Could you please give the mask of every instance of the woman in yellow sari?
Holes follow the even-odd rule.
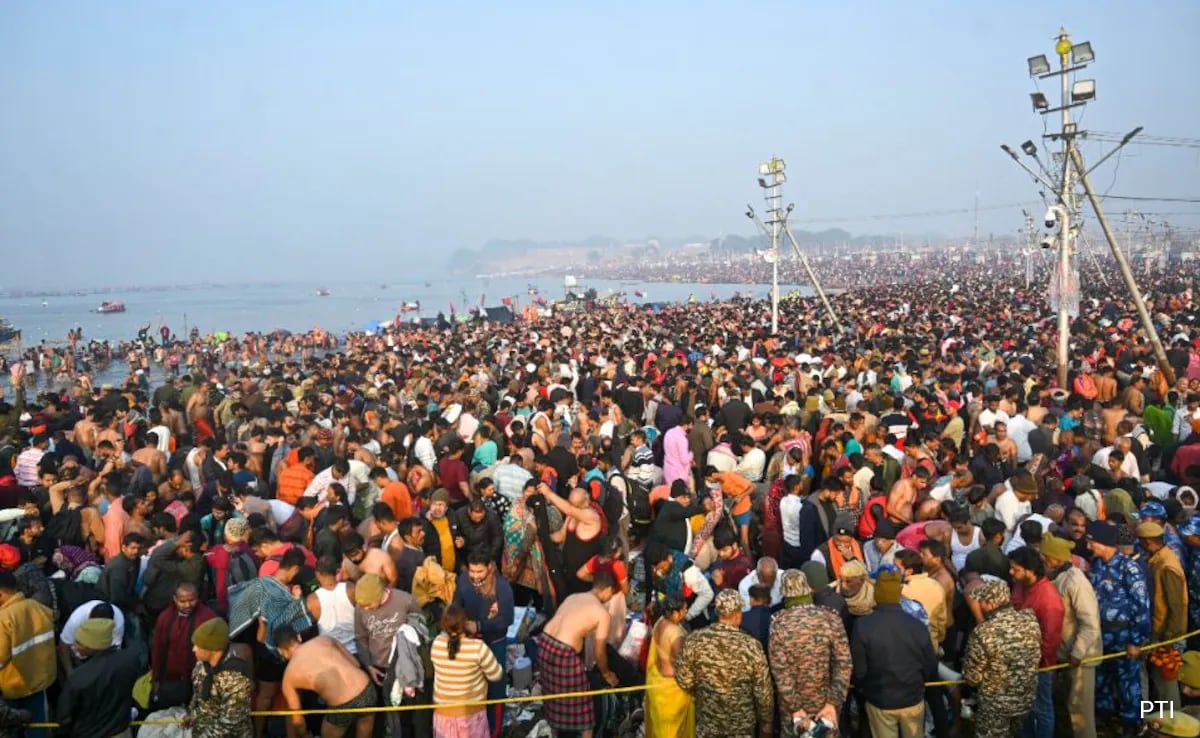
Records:
[[[689,738],[695,734],[694,706],[692,697],[678,686],[675,680],[674,662],[682,646],[684,631],[680,624],[686,618],[687,604],[681,599],[669,596],[662,606],[663,610],[651,633],[651,640],[647,663],[645,719],[645,738]]]

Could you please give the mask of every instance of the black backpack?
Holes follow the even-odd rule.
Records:
[[[602,490],[598,503],[603,511],[607,520],[609,531],[619,531],[619,522],[625,510],[625,503],[621,494],[612,484],[612,478],[621,475],[615,472],[604,480],[601,486]]]
[[[65,507],[52,516],[46,527],[45,533],[60,545],[68,545],[82,547],[84,543],[82,517],[81,512],[78,508],[74,509]]]
[[[653,512],[650,500],[651,487],[638,481],[625,477],[627,490],[625,502],[630,514],[631,526],[648,527],[652,522]]]

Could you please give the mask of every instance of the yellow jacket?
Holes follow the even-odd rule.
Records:
[[[49,687],[56,679],[56,649],[53,617],[49,609],[36,601],[28,599],[21,593],[16,593],[0,607],[0,697],[7,699],[19,699],[36,694]]]

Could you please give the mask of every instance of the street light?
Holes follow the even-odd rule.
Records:
[[[1093,50],[1090,42],[1084,42],[1074,45],[1071,49],[1072,65],[1083,65],[1091,63],[1095,59]]]
[[[1027,156],[1036,157],[1038,149],[1032,140],[1028,140],[1021,144],[1021,149]]]
[[[1074,82],[1071,92],[1071,98],[1073,103],[1081,103],[1090,101],[1096,98],[1096,87],[1094,78],[1085,80],[1078,80]]]
[[[1031,101],[1035,112],[1043,112],[1049,110],[1049,102],[1045,94],[1040,92],[1030,93]]]
[[[1036,77],[1050,72],[1051,67],[1048,59],[1046,55],[1042,54],[1030,58],[1027,60],[1029,71],[1031,77]]]

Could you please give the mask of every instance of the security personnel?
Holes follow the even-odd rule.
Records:
[[[1140,665],[1141,647],[1149,643],[1151,627],[1150,599],[1145,570],[1129,557],[1118,551],[1119,539],[1117,527],[1102,521],[1094,521],[1087,526],[1088,546],[1095,558],[1090,576],[1098,601],[1103,645],[1105,654],[1126,652],[1128,658],[1109,659],[1101,663],[1096,673],[1096,708],[1098,713],[1106,713],[1120,717],[1124,727],[1123,736],[1137,736],[1140,719],[1140,703],[1143,697],[1140,681]]]
[[[1167,546],[1176,553],[1181,563],[1187,560],[1186,548],[1175,528],[1168,523],[1168,516],[1165,506],[1156,500],[1152,500],[1145,503],[1136,514],[1139,522],[1152,522],[1156,523],[1164,528],[1164,539]],[[1144,552],[1144,548],[1138,545],[1138,552]],[[1144,556],[1143,559],[1148,560],[1149,556]]]
[[[1189,631],[1200,628],[1200,516],[1194,515],[1178,526],[1178,533],[1185,545],[1187,556],[1180,562],[1184,564],[1189,594],[1195,593],[1196,597],[1189,597],[1188,610]]]

